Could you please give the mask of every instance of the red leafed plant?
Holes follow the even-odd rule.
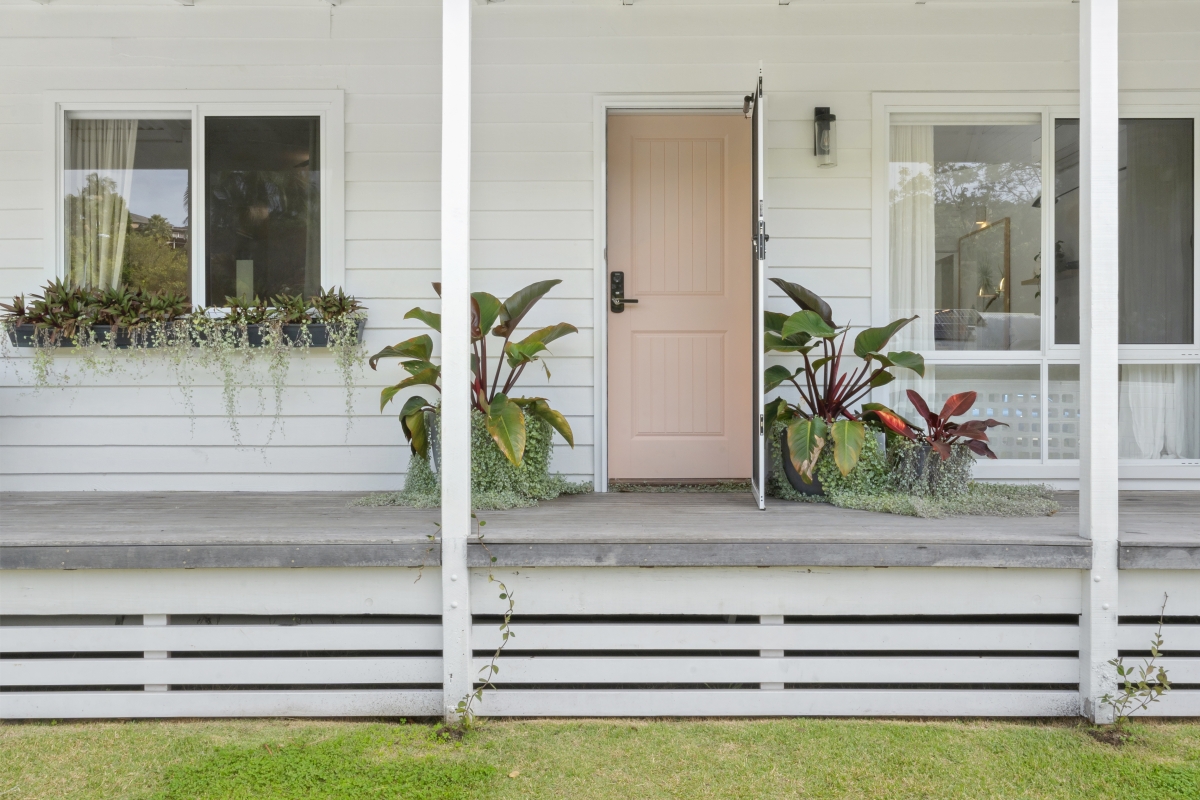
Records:
[[[977,393],[973,391],[956,394],[948,398],[940,413],[933,413],[921,395],[913,390],[907,390],[907,396],[926,424],[926,431],[915,430],[913,426],[894,412],[878,407],[870,409],[870,414],[891,431],[921,444],[926,444],[939,454],[943,462],[949,459],[954,445],[963,444],[976,454],[996,459],[996,455],[988,446],[987,428],[1007,424],[989,418],[985,420],[974,419],[960,423],[953,422],[950,418],[966,414],[976,402]]]

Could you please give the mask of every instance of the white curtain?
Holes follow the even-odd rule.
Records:
[[[1119,455],[1123,458],[1138,459],[1176,459],[1200,457],[1200,365],[1121,365],[1120,377]]]
[[[894,341],[897,346],[920,351],[934,349],[935,258],[934,133],[930,125],[895,125],[890,130],[890,290],[892,318],[917,315],[921,317],[902,330]]]
[[[69,119],[65,161],[66,176],[65,223],[67,278],[70,283],[87,287],[111,288],[120,285],[137,135],[137,121],[105,119],[90,120]]]

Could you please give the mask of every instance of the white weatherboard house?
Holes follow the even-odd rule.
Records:
[[[1165,661],[1175,688],[1149,713],[1200,716],[1200,290],[1195,261],[1200,113],[1200,3],[1193,0],[790,0],[328,0],[0,0],[0,295],[30,294],[57,277],[75,281],[77,233],[63,218],[95,176],[128,201],[129,242],[159,224],[192,303],[218,305],[229,295],[343,288],[366,304],[368,353],[420,333],[412,306],[443,314],[443,510],[348,507],[352,497],[402,487],[410,453],[393,411],[378,413],[379,389],[399,379],[395,360],[359,375],[350,427],[333,357],[319,348],[290,362],[279,428],[251,390],[240,395],[238,440],[226,423],[219,376],[197,373],[189,409],[170,370],[149,351],[142,372],[85,373],[62,388],[35,388],[29,348],[9,347],[0,381],[0,712],[5,718],[358,715],[450,716],[499,642],[497,577],[515,593],[514,638],[476,712],[489,715],[1077,715],[1107,721],[1117,654],[1145,655],[1166,593]],[[875,389],[874,399],[904,411],[903,387],[939,397],[974,388],[981,412],[1005,422],[976,478],[1052,484],[1066,493],[1053,518],[920,520],[763,499],[762,312],[795,310],[769,278],[798,282],[828,299],[838,320],[862,328],[917,314],[902,343],[925,356],[928,374]],[[530,315],[530,326],[570,321],[580,332],[554,343],[550,374],[524,379],[569,418],[576,446],[555,438],[553,469],[595,484],[596,494],[487,514],[487,551],[471,529],[467,424],[469,292],[508,293],[546,278],[562,280]],[[278,224],[224,179],[237,166],[307,173],[301,210]],[[754,479],[752,495],[661,495],[606,493],[610,479]]]

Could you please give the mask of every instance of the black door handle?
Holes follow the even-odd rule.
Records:
[[[622,313],[626,304],[637,304],[639,300],[625,298],[624,293],[624,273],[620,271],[615,271],[610,274],[610,310],[614,313]]]

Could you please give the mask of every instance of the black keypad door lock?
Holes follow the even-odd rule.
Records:
[[[638,303],[638,300],[625,298],[624,293],[624,273],[620,271],[613,271],[610,275],[610,310],[614,313],[623,313],[625,305]]]

